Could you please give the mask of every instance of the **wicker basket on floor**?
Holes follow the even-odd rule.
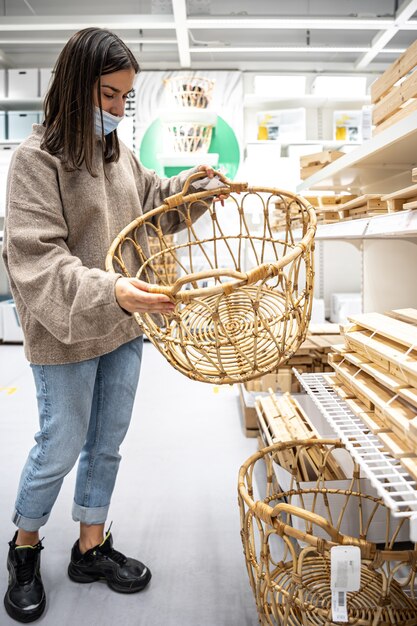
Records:
[[[233,183],[218,174],[223,186],[211,191],[190,191],[190,185],[205,175],[197,172],[188,179],[182,192],[165,200],[163,205],[139,217],[127,226],[113,242],[106,259],[107,270],[153,283],[150,291],[166,294],[176,305],[173,315],[157,319],[148,313],[135,314],[136,321],[147,336],[173,366],[192,379],[216,384],[240,382],[261,376],[276,369],[294,354],[305,337],[311,312],[313,284],[313,252],[316,221],[314,209],[303,199],[288,192],[272,188],[248,187],[246,183]],[[277,198],[287,207],[289,216],[297,208],[303,225],[300,239],[295,241],[289,218],[283,233],[272,233],[269,218]],[[168,241],[164,232],[164,223],[168,213],[185,220],[185,228],[177,235],[174,243]],[[229,194],[224,206],[213,200],[213,195]],[[149,253],[148,236],[153,236],[153,245],[159,244],[159,251]],[[195,222],[192,211],[206,209],[205,215]],[[161,260],[171,266],[169,271],[160,271]],[[256,232],[251,224],[255,215],[257,222]]]
[[[372,626],[393,624],[413,626],[417,624],[416,576],[417,564],[417,549],[396,549],[393,542],[399,538],[405,519],[393,520],[381,499],[364,492],[358,466],[354,465],[352,479],[345,486],[325,483],[324,472],[330,453],[344,447],[341,442],[329,440],[307,440],[273,445],[258,452],[249,458],[240,469],[238,490],[241,519],[241,534],[250,582],[255,597],[260,623],[264,625],[285,626],[337,626],[332,620],[330,578],[330,548],[337,545],[359,546],[361,553],[361,583],[359,591],[347,593],[348,624],[360,626]],[[316,482],[300,483],[295,471],[285,489],[278,487],[274,465],[274,458],[278,452],[287,451],[293,455],[296,467],[298,457],[312,447],[321,458],[317,465],[318,472]],[[253,498],[256,487],[262,491],[261,500]],[[358,528],[356,536],[349,536],[344,530]]]

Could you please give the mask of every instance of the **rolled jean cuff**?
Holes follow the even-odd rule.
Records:
[[[101,524],[105,523],[108,515],[109,506],[99,507],[84,507],[77,504],[74,500],[72,510],[72,518],[74,521],[83,523],[89,525]]]
[[[49,518],[50,513],[45,515],[40,518],[29,518],[22,515],[16,510],[15,510],[12,517],[12,522],[20,529],[24,530],[28,532],[34,532],[40,529],[41,526],[45,525]]]

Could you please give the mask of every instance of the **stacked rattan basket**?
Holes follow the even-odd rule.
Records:
[[[208,152],[212,136],[212,132],[218,116],[208,111],[214,84],[212,80],[197,76],[184,76],[180,75],[169,78],[164,81],[165,86],[170,96],[170,101],[173,106],[169,110],[161,112],[161,117],[168,135],[170,137],[173,150],[178,153],[201,152]]]
[[[256,601],[260,623],[264,625],[285,626],[332,626],[332,608],[330,551],[333,546],[358,546],[361,554],[360,577],[360,590],[347,593],[347,609],[348,623],[357,626],[372,626],[393,624],[404,626],[415,626],[417,622],[416,575],[417,567],[417,553],[415,546],[395,547],[405,523],[404,517],[394,523],[381,499],[367,493],[360,478],[359,467],[354,465],[352,479],[342,488],[325,482],[325,472],[331,454],[343,448],[342,442],[327,440],[308,440],[276,444],[260,451],[248,459],[241,469],[239,476],[239,500],[241,516],[241,534],[250,582]],[[296,469],[302,456],[314,448],[315,456],[319,455],[317,479],[312,483],[303,483],[295,469],[286,489],[281,488],[277,483],[274,465],[278,454],[292,454]],[[263,492],[259,498],[254,497],[258,486],[253,483],[260,472]],[[353,536],[345,531],[353,526],[358,530]]]
[[[303,199],[288,192],[272,188],[251,187],[244,183],[234,183],[217,174],[220,185],[216,190],[195,191],[191,184],[206,174],[198,173],[190,177],[181,193],[166,199],[164,204],[139,217],[126,227],[113,242],[106,260],[107,270],[152,283],[150,291],[166,294],[175,304],[175,312],[170,316],[154,317],[147,313],[135,314],[136,321],[150,340],[174,367],[192,379],[216,384],[240,382],[259,377],[276,369],[294,354],[305,337],[311,312],[314,271],[313,266],[314,237],[316,225],[314,209]],[[288,219],[283,233],[272,233],[269,218],[278,199],[286,208]],[[183,227],[176,242],[168,241],[164,229],[167,217]],[[302,240],[294,240],[290,218],[297,209],[302,225]],[[256,210],[260,216],[256,232],[251,226],[251,218]],[[213,196],[228,196],[225,206],[213,201]],[[148,236],[152,236],[154,253],[149,253]],[[195,214],[204,216],[195,222]]]

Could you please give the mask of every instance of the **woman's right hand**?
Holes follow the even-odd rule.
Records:
[[[173,313],[175,306],[166,295],[150,293],[148,289],[149,284],[136,278],[130,278],[120,277],[115,284],[115,293],[116,299],[121,308],[130,313],[159,313],[167,315]]]

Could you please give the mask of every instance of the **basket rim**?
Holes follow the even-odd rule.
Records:
[[[259,265],[247,272],[237,273],[234,269],[235,279],[227,283],[229,290],[257,282],[260,270],[264,271],[264,279],[274,276],[284,267],[296,259],[308,249],[315,235],[317,224],[317,219],[314,207],[303,197],[282,189],[263,186],[250,186],[246,183],[235,183],[226,179],[222,174],[216,172],[225,186],[214,189],[191,193],[187,193],[189,188],[193,181],[208,174],[200,171],[191,175],[187,180],[182,191],[169,197],[159,206],[137,217],[118,233],[113,241],[106,256],[105,267],[109,273],[118,274],[113,266],[114,253],[119,245],[131,231],[141,226],[155,216],[189,202],[194,202],[222,195],[228,195],[234,191],[246,193],[268,193],[272,195],[285,196],[300,203],[307,212],[309,219],[306,232],[302,239],[293,245],[292,249],[277,262],[269,262]],[[224,293],[224,285],[220,284],[213,287],[207,287],[196,289],[189,289],[184,292],[179,291],[184,281],[178,280],[173,286],[149,285],[150,293],[162,293],[173,299],[182,300],[187,302],[194,298],[204,295],[219,295]],[[225,267],[225,271],[231,272],[232,270]]]

